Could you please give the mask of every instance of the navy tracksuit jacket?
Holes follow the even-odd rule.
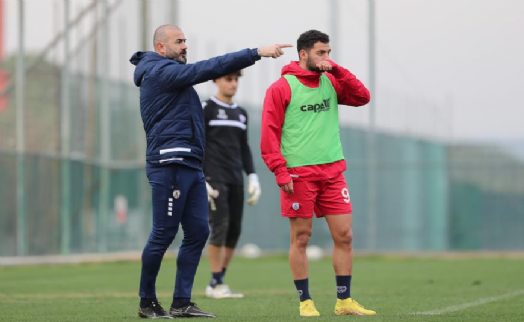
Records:
[[[177,259],[177,272],[173,298],[190,299],[195,274],[201,255],[209,234],[207,196],[202,165],[205,149],[205,129],[202,105],[193,85],[223,76],[252,65],[260,58],[256,49],[245,49],[240,51],[191,64],[184,64],[151,52],[136,52],[129,61],[135,65],[134,82],[140,89],[140,109],[147,141],[146,165],[147,175],[152,188],[153,224],[151,233],[142,255],[142,269],[139,295],[143,298],[156,298],[155,283],[163,256],[175,237],[180,223],[184,232],[184,236]]]

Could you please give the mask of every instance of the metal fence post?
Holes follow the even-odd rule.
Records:
[[[18,38],[19,50],[17,58],[16,84],[17,120],[16,128],[17,146],[17,253],[19,256],[26,255],[27,251],[26,234],[26,216],[25,185],[25,126],[24,122],[25,114],[25,88],[26,84],[25,75],[25,60],[24,37],[25,30],[24,25],[25,23],[24,18],[24,0],[19,0],[19,29]]]
[[[61,85],[61,153],[62,156],[61,161],[61,252],[64,256],[70,253],[70,234],[71,230],[70,223],[71,219],[70,194],[70,135],[70,99],[69,70],[70,28],[69,22],[70,6],[69,0],[64,0],[64,52]]]

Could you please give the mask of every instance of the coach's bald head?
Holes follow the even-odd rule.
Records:
[[[155,31],[153,39],[154,46],[155,52],[162,56],[169,58],[184,64],[187,62],[187,50],[186,39],[184,34],[182,30],[178,27],[174,25],[163,25],[158,27]]]

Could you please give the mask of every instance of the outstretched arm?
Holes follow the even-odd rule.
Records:
[[[163,87],[174,90],[191,86],[229,74],[252,65],[262,57],[271,57],[276,58],[284,55],[283,48],[292,47],[290,44],[277,44],[265,47],[250,49],[246,49],[190,64],[184,64],[170,60],[164,60],[156,69],[154,73]]]

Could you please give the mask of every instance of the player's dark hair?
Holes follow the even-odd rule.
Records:
[[[300,35],[297,41],[297,50],[299,54],[302,49],[307,51],[311,49],[315,44],[315,43],[320,42],[326,44],[330,43],[329,42],[329,37],[328,35],[317,30],[310,30],[305,32]]]
[[[237,70],[239,71],[236,71],[232,73],[216,78],[213,79],[213,81],[214,83],[217,79],[228,76],[236,76],[241,77],[242,75],[242,70]]]

